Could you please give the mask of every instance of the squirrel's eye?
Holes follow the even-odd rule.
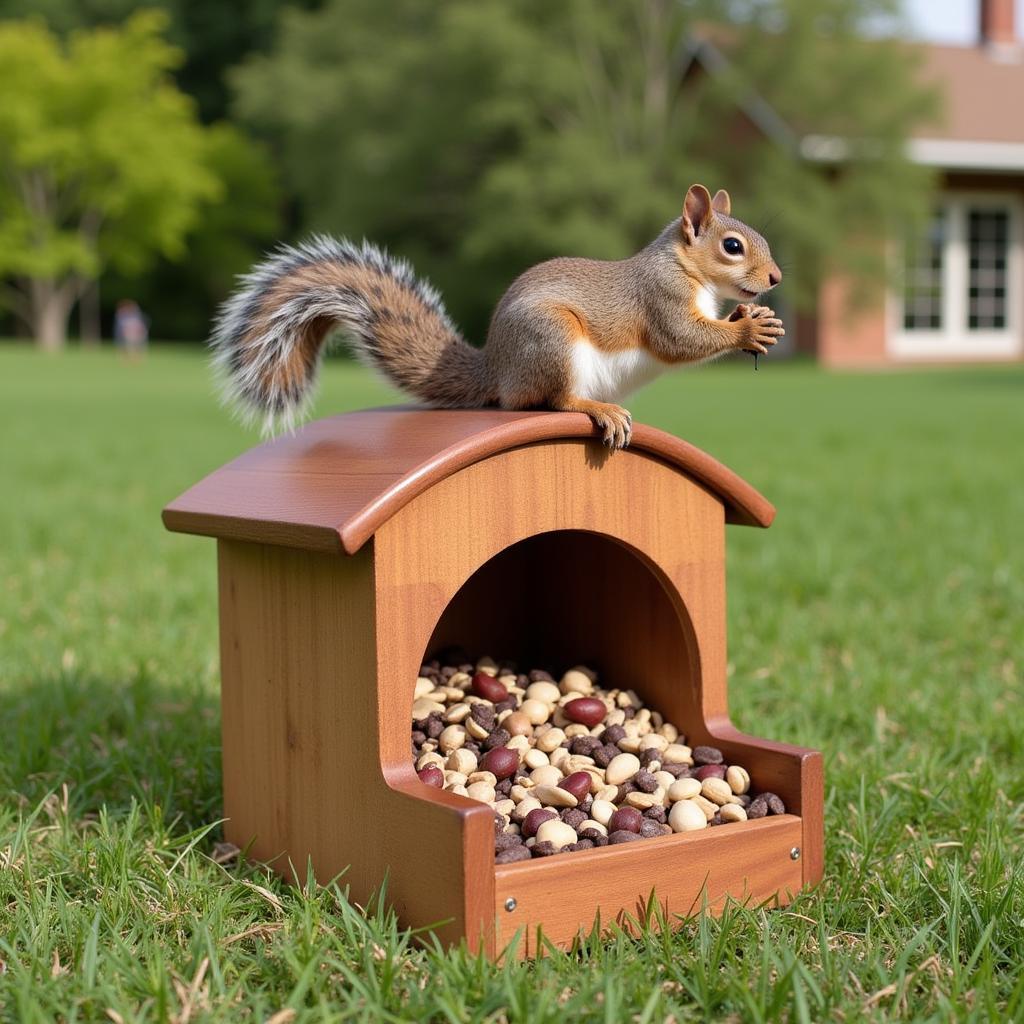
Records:
[[[722,242],[723,249],[727,255],[741,255],[744,250],[743,244],[739,239],[732,237],[728,237]]]

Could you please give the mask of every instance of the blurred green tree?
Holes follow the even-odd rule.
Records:
[[[234,0],[230,3],[202,2],[195,0],[146,0],[142,5],[136,0],[0,0],[0,19],[11,20],[32,17],[41,19],[58,35],[65,36],[77,29],[119,25],[141,6],[165,11],[170,20],[167,32],[168,40],[183,51],[184,57],[174,69],[174,77],[181,88],[197,101],[201,120],[210,123],[227,117],[229,96],[224,72],[251,53],[269,49],[273,42],[278,13],[286,6],[311,8],[321,0]]]
[[[913,55],[897,41],[863,38],[864,26],[895,16],[896,0],[628,0],[623,1],[459,0],[427,5],[414,0],[329,0],[321,11],[286,13],[273,55],[252,57],[234,74],[238,114],[270,140],[301,203],[303,227],[373,238],[412,258],[444,291],[457,318],[479,337],[496,296],[518,271],[541,258],[568,253],[615,259],[636,250],[677,213],[685,189],[694,179],[732,190],[738,215],[756,224],[770,218],[770,238],[787,263],[790,296],[808,305],[823,275],[840,269],[868,287],[884,270],[877,248],[883,231],[922,214],[928,202],[927,177],[903,157],[903,142],[911,126],[934,112],[933,97],[915,81]],[[841,168],[810,163],[800,155],[799,137],[805,132],[836,132],[857,142]],[[725,61],[714,73],[684,77],[692,40],[711,32]],[[750,129],[744,111],[753,104],[772,107],[782,130],[770,137]]]
[[[282,223],[279,177],[265,148],[228,122],[219,122],[206,129],[205,164],[221,183],[221,192],[215,199],[202,203],[198,216],[182,242],[188,259],[159,257],[145,273],[124,272],[114,268],[104,277],[103,290],[108,299],[131,295],[152,318],[154,328],[162,338],[197,340],[207,336],[213,312],[232,288],[237,275],[249,269],[256,257],[279,237]]]
[[[208,164],[208,144],[189,100],[167,77],[179,54],[161,38],[167,17],[153,10],[131,16],[121,28],[72,33],[65,47],[41,22],[0,23],[0,169],[0,275],[8,279],[0,295],[30,328],[41,347],[58,349],[65,341],[70,310],[86,289],[107,266],[138,273],[159,253],[180,255],[183,241],[204,203],[218,195],[222,185]]]

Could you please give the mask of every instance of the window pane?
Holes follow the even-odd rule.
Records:
[[[1006,296],[1009,226],[1009,215],[1007,210],[981,210],[973,209],[968,211],[968,326],[970,330],[1005,329],[1007,320],[1007,301]]]
[[[922,236],[912,242],[907,248],[905,273],[903,325],[906,330],[936,330],[942,328],[942,281],[946,232],[945,218],[942,210],[934,210]]]

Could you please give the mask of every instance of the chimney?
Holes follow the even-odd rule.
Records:
[[[979,24],[981,44],[993,51],[995,55],[1008,54],[1017,49],[1018,45],[1015,32],[1015,0],[979,0]]]

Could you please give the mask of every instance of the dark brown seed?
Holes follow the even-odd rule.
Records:
[[[470,706],[470,717],[480,725],[489,731],[493,728],[496,716],[493,704],[481,703],[475,703]]]
[[[656,805],[643,811],[643,817],[654,821],[660,824],[664,824],[667,818],[667,814],[664,806]]]
[[[616,798],[614,802],[618,803],[622,803],[627,795],[632,792],[636,791],[636,785],[631,781],[626,781],[618,786]]]
[[[495,836],[495,848],[496,852],[515,846],[523,845],[523,841],[520,835],[507,833],[500,833]]]
[[[428,737],[435,740],[443,732],[446,725],[440,715],[430,715],[427,721],[425,730]]]
[[[767,803],[762,796],[757,796],[746,809],[748,819],[757,819],[765,817],[768,812],[768,808]]]
[[[546,681],[553,682],[554,680],[551,674],[543,670],[535,669],[529,672],[528,677],[531,682]]]
[[[499,713],[508,710],[514,711],[517,706],[516,698],[510,695],[506,699],[502,700],[495,704],[495,710]]]
[[[633,781],[637,789],[643,793],[652,794],[658,787],[658,783],[653,774],[642,770],[634,776]]]
[[[605,705],[602,701],[596,698],[581,697],[568,702],[562,707],[566,716],[570,721],[585,725],[588,728],[593,728],[602,722],[607,712]]]
[[[761,796],[766,801],[769,812],[774,815],[785,814],[786,812],[785,804],[780,797],[773,793],[765,793]]]
[[[581,839],[574,844],[572,844],[567,848],[571,851],[579,851],[593,848],[594,844],[590,839]]]
[[[625,737],[626,733],[624,729],[621,725],[613,725],[605,729],[601,735],[601,739],[604,744],[617,744],[619,740]]]
[[[512,777],[501,780],[495,786],[496,793],[504,797],[509,797],[513,783]]]
[[[589,817],[593,802],[593,795],[588,795],[585,799],[578,804],[578,809]]]
[[[624,715],[625,720],[630,720],[634,718],[636,714],[636,709],[631,706],[629,706],[622,710]]]
[[[642,839],[638,832],[624,830],[612,831],[608,838],[609,844],[614,845]]]
[[[628,806],[618,808],[611,816],[607,826],[609,833],[624,830],[636,833],[640,830],[643,819],[641,812],[636,808]]]
[[[479,761],[480,770],[492,772],[498,780],[507,779],[514,775],[519,765],[519,756],[517,751],[505,746],[501,746],[487,751]]]
[[[474,741],[467,741],[462,749],[465,749],[477,756],[479,756],[481,749],[478,743]]]
[[[722,763],[724,759],[722,752],[716,748],[708,746],[698,746],[692,749],[693,762],[697,765],[717,765]]]
[[[579,736],[572,739],[570,750],[573,755],[591,756],[593,751],[601,747],[601,743],[596,737],[590,736]]]
[[[427,739],[426,735],[423,731],[414,729],[411,735],[412,743],[416,746],[421,746]]]
[[[532,857],[542,857],[555,855],[559,852],[555,847],[553,843],[549,841],[535,843],[532,849]]]
[[[500,864],[517,862],[531,859],[532,855],[530,849],[521,844],[516,846],[510,847],[502,851],[495,856],[495,862]]]
[[[430,786],[438,788],[443,788],[444,782],[444,776],[442,770],[435,765],[428,765],[418,771],[418,775],[421,781]]]
[[[660,752],[653,748],[647,748],[639,753],[639,760],[644,767],[648,766],[651,762],[660,760]]]
[[[506,730],[502,728],[496,728],[483,742],[483,747],[488,750],[506,746],[511,739],[511,734]]]
[[[660,770],[665,771],[676,778],[686,778],[691,777],[692,772],[690,767],[684,764],[673,764],[663,763]]]
[[[521,824],[521,835],[525,838],[530,838],[536,835],[537,830],[543,822],[557,817],[557,813],[551,809],[545,808],[536,808],[528,813]]]
[[[726,766],[717,764],[704,764],[691,773],[692,777],[702,781],[709,778],[724,779],[726,772]]]
[[[488,673],[478,672],[472,677],[471,691],[474,695],[495,704],[504,700],[509,696],[506,686]]]
[[[601,847],[608,844],[608,840],[606,836],[597,830],[592,829],[586,829],[579,833],[581,839],[588,839],[597,847]]]
[[[586,771],[579,771],[571,774],[565,778],[558,784],[560,788],[572,794],[578,802],[582,801],[589,793],[592,782],[591,777]]]
[[[752,801],[752,797],[748,794],[741,794],[736,797],[742,807],[746,808],[749,807]]]
[[[658,837],[663,834],[661,824],[651,820],[644,820],[641,825],[639,834],[644,838],[649,838]]]
[[[714,826],[723,824],[723,820],[720,813],[716,812],[710,820],[709,822],[709,826]]]
[[[560,817],[562,821],[578,831],[580,826],[587,818],[587,814],[578,808],[567,808],[561,811]]]
[[[601,746],[595,749],[591,755],[595,761],[595,765],[604,769],[611,761],[620,752],[616,746],[609,744],[610,745]]]

